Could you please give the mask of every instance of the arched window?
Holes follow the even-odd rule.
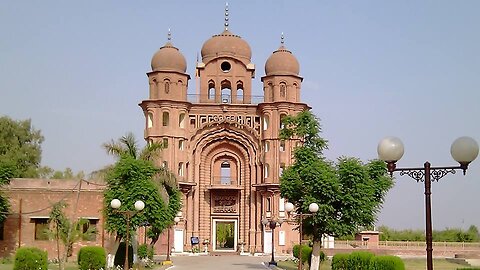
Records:
[[[209,90],[208,93],[208,99],[214,99],[215,97],[215,83],[212,81],[210,81],[208,85]]]
[[[243,84],[240,80],[238,83],[237,81],[237,100],[241,102],[242,104],[244,100],[244,95]]]
[[[163,161],[162,163],[162,167],[164,168],[168,168],[168,162],[167,161]]]
[[[283,113],[281,114],[280,115],[279,128],[282,129],[284,128],[284,125],[283,120],[286,116],[287,115]]]
[[[264,167],[264,177],[265,179],[269,177],[269,164],[265,164]]]
[[[231,183],[231,170],[230,163],[227,161],[225,161],[221,163],[220,174],[221,172],[221,178],[220,180],[222,185],[230,185]]]
[[[185,113],[181,113],[179,116],[179,127],[181,128],[185,128]]]
[[[264,151],[265,153],[269,151],[270,143],[269,141],[264,141]]]
[[[178,165],[178,176],[182,176],[183,178],[184,174],[184,163],[182,162],[181,161]]]
[[[167,78],[165,81],[164,79],[164,90],[166,94],[168,94],[170,90],[170,82]]]
[[[149,112],[148,111],[147,118],[147,128],[152,128],[153,126],[153,113]]]
[[[286,96],[286,84],[282,82],[281,84],[280,82],[280,97],[285,98]]]
[[[280,143],[280,152],[284,152],[285,150],[285,140],[281,140]]]
[[[184,150],[184,140],[182,139],[180,139],[178,145],[179,150],[182,150],[180,151]]]
[[[269,117],[268,115],[264,115],[263,118],[263,129],[265,132],[268,128],[269,124]]]
[[[231,101],[231,83],[227,80],[223,80],[221,86],[221,93],[222,103],[230,103]]]
[[[168,147],[168,138],[163,138],[162,143],[164,149],[167,149]]]
[[[162,117],[162,125],[164,126],[168,126],[169,124],[169,113],[167,112],[163,112]]]
[[[285,163],[281,163],[279,169],[279,177],[281,177],[285,168]]]

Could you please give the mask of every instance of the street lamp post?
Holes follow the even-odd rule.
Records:
[[[117,199],[113,199],[110,204],[110,205],[114,210],[117,213],[119,213],[125,216],[127,221],[126,225],[126,229],[125,250],[125,255],[124,270],[128,270],[129,269],[128,262],[128,252],[129,240],[130,234],[129,236],[130,224],[130,218],[132,217],[138,212],[143,210],[145,206],[144,202],[140,200],[136,201],[134,205],[135,209],[135,211],[131,210],[119,210],[119,209],[121,205],[121,201]]]
[[[425,198],[426,232],[427,270],[433,270],[432,245],[432,229],[431,206],[431,182],[439,180],[449,173],[455,174],[457,170],[462,170],[464,175],[469,165],[478,155],[479,147],[476,141],[469,137],[460,137],[453,142],[451,148],[451,154],[454,159],[459,162],[459,166],[438,167],[432,167],[428,161],[424,163],[424,166],[419,168],[396,168],[396,162],[403,156],[404,150],[403,143],[397,137],[387,137],[380,141],[378,145],[377,150],[380,159],[385,161],[390,175],[395,171],[399,171],[401,176],[405,175],[409,176],[418,182],[423,180],[425,188]]]
[[[299,252],[299,259],[298,270],[302,270],[302,263],[303,265],[302,258],[302,251],[303,233],[302,229],[303,225],[303,218],[307,216],[311,216],[318,212],[319,208],[318,204],[316,203],[311,203],[309,206],[309,214],[305,213],[300,209],[300,213],[295,214],[299,219],[299,245],[300,243]],[[285,204],[285,210],[290,214],[288,215],[293,214],[294,207],[293,203],[289,202]]]
[[[283,222],[283,220],[275,217],[270,218],[272,219],[263,218],[261,221],[264,226],[268,226],[272,231],[272,239],[271,243],[272,247],[271,260],[268,265],[272,265],[276,266],[277,264],[274,257],[274,247],[275,249],[274,242],[274,233],[275,229],[278,225],[279,228]]]
[[[164,264],[169,264],[173,263],[171,261],[170,255],[171,256],[170,238],[170,233],[171,227],[168,228],[167,237],[167,251],[166,262],[165,260]],[[182,212],[180,210],[176,215],[174,219],[175,224],[178,224],[176,223],[180,222],[182,216]]]

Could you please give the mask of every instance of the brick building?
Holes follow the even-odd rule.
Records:
[[[104,186],[85,181],[69,180],[25,179],[12,179],[9,185],[2,190],[9,199],[11,206],[10,212],[0,231],[0,258],[15,253],[16,248],[23,246],[36,247],[48,251],[49,258],[55,258],[57,254],[56,244],[44,232],[48,227],[48,218],[54,204],[63,200],[68,205],[65,210],[66,216],[72,220],[80,218],[88,219],[90,227],[94,227],[98,233],[87,241],[82,241],[74,245],[73,256],[76,257],[78,251],[81,246],[92,245],[102,246],[108,249],[113,243],[113,238],[104,231],[102,210]]]
[[[264,96],[252,96],[252,81],[255,76],[255,65],[251,61],[252,50],[244,39],[228,30],[228,17],[223,32],[208,39],[201,48],[201,59],[196,62],[195,94],[187,94],[190,77],[186,72],[187,64],[184,55],[172,44],[169,34],[168,42],[155,53],[151,62],[151,71],[147,73],[149,85],[149,98],[139,103],[145,115],[145,139],[149,142],[162,142],[166,146],[161,157],[157,162],[157,166],[165,166],[177,174],[183,195],[183,218],[173,229],[173,249],[178,253],[191,248],[190,237],[197,237],[200,243],[209,242],[208,251],[237,252],[242,245],[248,253],[270,253],[272,249],[272,231],[261,224],[262,218],[285,217],[284,201],[279,195],[279,179],[284,168],[292,163],[292,151],[298,142],[294,140],[280,140],[281,119],[287,115],[293,115],[310,108],[300,98],[302,78],[299,74],[299,63],[293,54],[284,46],[283,37],[279,48],[272,53],[265,64],[265,74],[262,78]],[[298,233],[293,230],[293,225],[285,223],[275,231],[275,251],[288,252],[298,240]]]

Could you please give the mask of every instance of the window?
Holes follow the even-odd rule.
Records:
[[[227,161],[225,161],[221,163],[221,171],[220,169],[221,174],[221,178],[220,180],[222,185],[230,185],[231,183],[231,172],[230,163]]]
[[[49,228],[48,223],[48,217],[42,217],[40,218],[32,218],[32,219],[35,224],[34,240],[49,240],[47,232],[48,228]]]
[[[180,162],[178,166],[178,176],[184,176],[184,163],[182,162]]]
[[[279,210],[280,212],[284,212],[285,210],[285,200],[284,198],[280,198],[279,201]]]
[[[163,112],[162,117],[162,125],[164,126],[168,126],[169,124],[169,113],[167,112]]]
[[[273,101],[274,99],[274,88],[272,83],[270,83],[268,84],[269,94],[268,92],[270,99],[269,101]]]
[[[280,114],[279,128],[282,129],[284,128],[284,125],[283,120],[286,116],[286,114]]]
[[[181,128],[185,128],[185,113],[181,113],[179,116],[179,127]]]
[[[178,145],[179,150],[184,150],[184,140],[182,139],[180,139]]]
[[[265,153],[269,151],[270,142],[268,141],[264,141],[264,151]]]
[[[280,83],[280,97],[285,98],[286,96],[286,84],[284,83]]]
[[[272,198],[268,197],[266,199],[266,212],[271,212],[271,199]]]
[[[227,61],[225,61],[221,63],[221,70],[224,72],[229,72],[231,69],[231,64]]]
[[[168,162],[167,161],[163,161],[162,163],[162,167],[164,168],[168,168]]]
[[[237,100],[242,102],[243,104],[244,100],[244,96],[243,83],[239,81],[238,83],[237,81]]]
[[[285,246],[286,241],[284,240],[286,240],[285,235],[285,231],[279,231],[279,244],[277,245],[281,246]]]
[[[269,166],[270,165],[266,164],[264,166],[264,177],[265,179],[268,178],[269,174]]]
[[[90,233],[89,237],[86,239],[89,241],[96,241],[97,227],[98,219],[94,218],[84,218],[85,221],[84,222],[82,228],[82,232],[85,233],[89,231]]]
[[[164,150],[165,149],[169,148],[168,147],[168,138],[163,138],[162,142]]]
[[[285,151],[285,142],[286,141],[282,140],[280,142],[280,151],[283,152]]]
[[[153,113],[149,112],[148,114],[147,121],[147,128],[149,128],[153,127]]]
[[[222,103],[230,103],[231,101],[231,85],[229,81],[228,80],[224,80],[221,85],[222,91],[221,89]]]
[[[208,98],[209,99],[214,99],[215,95],[215,83],[212,81],[210,81],[209,84],[208,89],[209,87]]]
[[[279,176],[282,176],[285,166],[284,162],[283,164],[282,162],[279,168]]]
[[[168,94],[170,89],[170,82],[169,80],[165,80],[164,83],[164,89],[166,94]]]
[[[263,130],[267,130],[269,125],[269,117],[268,115],[264,115],[263,120]]]

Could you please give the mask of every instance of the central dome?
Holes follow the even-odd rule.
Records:
[[[202,60],[204,63],[208,63],[211,60],[217,57],[223,56],[227,56],[234,57],[238,58],[247,64],[251,62],[251,49],[247,42],[239,36],[234,34],[227,30],[224,30],[221,34],[215,35],[204,43],[201,50]]]

